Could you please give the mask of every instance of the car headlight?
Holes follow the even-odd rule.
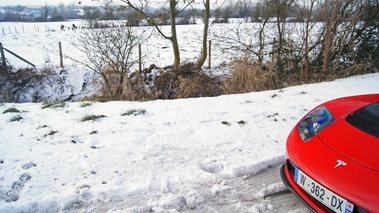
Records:
[[[327,108],[323,106],[319,106],[313,110],[299,122],[297,129],[299,135],[302,139],[305,142],[309,140],[319,133],[328,126],[335,121],[334,117],[333,116]]]

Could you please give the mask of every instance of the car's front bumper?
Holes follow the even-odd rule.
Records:
[[[285,163],[281,166],[280,172],[281,178],[286,187],[308,208],[313,212],[321,213],[325,213],[334,212],[322,204],[312,197],[296,183],[294,177],[292,169],[294,170],[295,166],[295,165],[291,164],[290,160],[287,159]],[[368,213],[370,212],[358,206],[355,206],[354,209],[353,213]],[[376,210],[373,212],[377,212]]]
[[[323,208],[320,205],[317,201],[310,196],[302,189],[295,183],[294,178],[288,167],[288,161],[285,161],[287,162],[281,166],[280,172],[281,178],[286,187],[294,194],[296,195],[299,200],[313,212],[329,212],[327,209]]]

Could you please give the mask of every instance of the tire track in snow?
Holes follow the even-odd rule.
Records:
[[[194,186],[193,190],[197,193],[196,197],[201,197],[202,201],[193,206],[189,205],[190,201],[190,197],[179,193],[169,193],[165,196],[160,193],[154,195],[151,193],[141,193],[131,194],[128,198],[115,202],[110,198],[109,202],[101,202],[83,206],[80,212],[92,212],[96,213],[105,212],[119,213],[123,212],[132,213],[161,213],[172,212],[195,213],[270,213],[274,212],[285,213],[311,213],[289,190],[287,190],[281,180],[279,170],[281,165],[276,165],[262,170],[261,172],[249,176],[233,177],[234,178],[227,177],[218,180],[216,184],[212,181],[208,182],[204,182],[200,185]]]
[[[186,209],[181,212],[192,213],[228,213],[247,212],[251,213],[286,212],[295,213],[299,212],[306,213],[310,212],[301,201],[296,198],[289,190],[287,190],[281,180],[279,171],[281,165],[277,165],[273,167],[265,169],[259,173],[254,175],[235,178],[225,181],[222,188],[226,190],[221,190],[217,193],[209,194],[205,196],[205,201],[202,209]],[[203,190],[202,195],[207,194]]]

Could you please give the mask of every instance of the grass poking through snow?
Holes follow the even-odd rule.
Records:
[[[3,111],[3,114],[8,113],[16,113],[21,112],[16,108],[13,107],[9,108]]]
[[[92,121],[94,121],[98,119],[106,117],[105,115],[88,115],[84,116],[81,120],[81,122]]]
[[[140,115],[144,115],[146,112],[146,110],[142,109],[130,109],[132,110],[128,110],[127,112],[121,114],[121,116],[128,116],[133,115],[135,116]]]
[[[61,101],[46,101],[42,103],[42,109],[51,108],[63,108],[66,104],[65,102]]]

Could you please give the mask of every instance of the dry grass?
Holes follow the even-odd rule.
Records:
[[[220,86],[221,82],[219,78],[210,76],[201,72],[193,63],[189,63],[184,65],[178,70],[174,70],[170,69],[162,71],[160,75],[155,80],[153,89],[154,93],[154,98],[161,99],[191,98],[194,97],[208,97],[217,96],[222,94],[222,90]]]
[[[145,80],[141,75],[141,73],[137,72],[130,78],[129,77],[125,80],[123,84],[125,89],[124,90],[123,98],[129,100],[135,101],[142,100],[147,100],[152,98],[152,94],[147,91],[147,86]]]
[[[275,82],[275,76],[271,70],[259,64],[251,63],[245,60],[237,60],[230,64],[231,75],[224,81],[223,85],[223,89],[225,94],[231,94],[244,93],[256,91],[261,91],[274,88]]]
[[[99,94],[103,97],[109,97],[109,96],[113,97],[119,95],[117,94],[122,94],[123,87],[123,83],[121,79],[122,77],[125,78],[126,76],[120,73],[115,71],[109,67],[105,67],[102,73],[102,80],[94,83],[100,84],[101,94]]]
[[[160,70],[160,75],[156,77],[156,78],[152,87],[152,92],[154,99],[174,99],[176,95],[176,88],[177,90],[179,84],[177,72],[170,70]]]
[[[94,84],[99,86],[100,90],[100,94],[93,97],[87,98],[84,100],[96,100],[100,101],[121,100],[128,100],[132,101],[148,99],[152,96],[146,92],[146,84],[144,80],[139,72],[134,73],[130,76],[126,74],[127,72],[123,73],[117,72],[109,68],[104,68],[102,79],[97,81],[93,82]]]
[[[99,101],[120,100],[128,100],[165,99],[190,98],[199,97],[209,97],[218,96],[224,94],[230,94],[243,93],[255,91],[260,91],[274,88],[275,82],[275,77],[274,72],[265,65],[250,63],[246,60],[239,60],[231,63],[229,68],[233,71],[228,79],[223,79],[203,73],[201,69],[197,69],[195,65],[191,63],[185,64],[178,69],[174,69],[170,67],[158,70],[159,74],[152,80],[143,73],[136,72],[129,76],[124,76],[120,82],[121,74],[108,69],[104,70],[104,79],[107,79],[107,85],[104,81],[100,82],[101,94],[96,98],[91,98]]]
[[[192,77],[193,78],[188,78],[180,77],[179,80],[179,88],[177,93],[176,98],[181,98],[202,97],[208,97],[217,96],[222,94],[221,85],[218,79],[204,74],[199,74]]]

